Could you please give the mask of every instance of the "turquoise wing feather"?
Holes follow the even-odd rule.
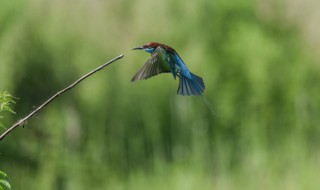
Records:
[[[147,79],[153,76],[157,75],[161,73],[165,73],[170,72],[170,68],[168,64],[166,62],[166,50],[160,46],[152,53],[151,57],[146,61],[146,62],[132,79],[132,81]]]

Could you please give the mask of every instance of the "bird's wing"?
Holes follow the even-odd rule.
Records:
[[[168,64],[167,65],[165,59],[167,55],[167,54],[165,49],[160,46],[154,51],[151,56],[146,62],[132,79],[132,81],[140,80],[142,79],[146,79],[159,74],[161,73],[170,72],[170,68]]]

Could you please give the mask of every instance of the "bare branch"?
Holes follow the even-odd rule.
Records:
[[[55,94],[41,105],[24,118],[19,120],[19,121],[14,124],[2,134],[1,133],[0,140],[1,141],[7,135],[12,131],[19,126],[23,126],[26,122],[36,114],[39,112],[46,106],[59,96],[68,91],[74,87],[78,84],[83,80],[100,70],[114,62],[124,57],[124,55],[122,54],[118,56],[100,66],[88,73],[84,75],[73,83],[64,89],[60,91]]]

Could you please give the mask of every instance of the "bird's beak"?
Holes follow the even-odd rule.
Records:
[[[140,47],[136,47],[131,50],[143,50],[145,48],[142,46],[138,46]]]

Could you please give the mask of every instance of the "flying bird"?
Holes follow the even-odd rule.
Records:
[[[134,81],[143,79],[147,79],[153,76],[157,75],[161,73],[172,73],[174,80],[178,75],[179,79],[179,86],[176,94],[188,96],[194,95],[199,96],[197,95],[202,95],[205,88],[205,86],[202,78],[190,72],[176,51],[171,47],[164,44],[153,42],[149,42],[141,46],[133,48],[133,50],[143,50],[151,54],[151,56],[132,79]]]

